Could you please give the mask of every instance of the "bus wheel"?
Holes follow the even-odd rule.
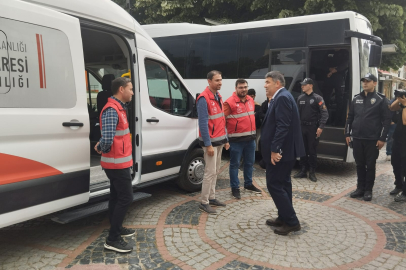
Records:
[[[180,188],[186,191],[193,192],[197,191],[201,189],[204,173],[205,164],[204,159],[204,151],[200,148],[196,148],[189,154],[182,165],[180,176],[178,179],[177,183]]]

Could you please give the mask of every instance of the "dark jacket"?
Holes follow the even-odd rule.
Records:
[[[365,95],[365,90],[359,94],[355,95],[352,101],[348,115],[345,131],[347,137],[351,136],[358,139],[379,140],[385,142],[391,121],[391,114],[388,107],[389,103],[385,96],[382,94],[374,91]]]
[[[282,151],[282,157],[281,162],[294,160],[298,157],[305,156],[305,151],[301,131],[301,127],[298,109],[295,101],[292,95],[283,87],[275,96],[268,109],[262,124],[261,135],[261,154],[266,162],[270,162],[271,152],[278,152]]]
[[[309,95],[305,94],[305,93],[299,96],[297,102],[299,112],[301,121],[315,124],[307,124],[310,125],[316,125],[320,127],[318,128],[324,129],[324,128],[329,116],[325,103],[322,97],[313,92]]]

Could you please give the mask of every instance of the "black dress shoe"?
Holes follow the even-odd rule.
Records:
[[[390,195],[397,195],[398,194],[403,190],[399,188],[397,188],[393,189],[391,192],[390,190]]]
[[[363,197],[364,195],[364,191],[357,189],[349,195],[351,196],[349,197],[354,198]]]
[[[371,201],[372,199],[372,191],[365,191],[363,199],[365,200],[363,201]]]
[[[274,230],[274,233],[280,235],[287,235],[291,232],[300,231],[301,229],[301,228],[300,224],[293,226],[289,226],[285,224],[281,227]]]
[[[267,219],[266,221],[266,225],[275,227],[279,227],[283,226],[284,222],[277,218],[275,219]]]

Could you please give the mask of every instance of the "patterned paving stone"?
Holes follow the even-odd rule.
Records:
[[[68,255],[58,253],[39,250],[34,248],[21,245],[11,244],[13,245],[4,245],[0,246],[0,269],[3,270],[19,269],[23,270],[28,269],[53,269]]]
[[[0,237],[3,241],[7,240],[22,244],[27,243],[34,243],[38,245],[42,245],[71,251],[75,250],[79,246],[90,237],[90,235],[94,232],[95,228],[94,226],[86,226],[78,229],[78,224],[73,223],[67,225],[63,225],[52,222],[43,222],[37,223],[27,222],[27,224],[20,224],[20,226],[13,226],[0,230]],[[28,225],[29,230],[22,230],[21,228]],[[2,245],[1,240],[0,242],[0,248]],[[99,217],[95,216],[96,220]],[[44,225],[39,226],[40,223]]]
[[[225,256],[214,249],[200,238],[196,229],[182,228],[165,228],[164,231],[165,244],[170,254],[174,257],[182,261],[188,265],[198,270],[202,270],[207,267],[221,259],[225,258]]]
[[[376,243],[377,237],[373,229],[365,222],[353,216],[343,212],[326,206],[318,205],[303,201],[295,202],[295,208],[300,220],[306,225],[307,232],[299,235],[280,236],[273,233],[271,227],[265,225],[265,220],[271,215],[276,217],[276,210],[269,201],[257,200],[253,199],[229,204],[218,212],[217,216],[209,216],[206,225],[206,235],[224,248],[233,253],[253,260],[266,262],[287,267],[297,267],[309,269],[317,269],[329,267],[335,267],[358,260],[370,253]]]
[[[166,209],[169,206],[185,199],[178,196],[173,196],[173,194],[168,194],[164,192],[154,192],[151,197],[146,200],[142,200],[131,205],[130,209],[128,211],[124,221],[124,225],[157,225],[159,218]]]
[[[386,244],[385,249],[391,250],[402,253],[405,253],[406,249],[406,222],[398,222],[396,223],[378,223],[377,225],[381,227],[381,228],[384,232],[386,236],[387,241]]]
[[[349,210],[355,213],[357,213],[365,217],[370,220],[375,220],[396,219],[400,219],[400,217],[382,209],[374,206],[374,204],[372,204],[360,203],[352,199],[345,198],[341,198],[332,204],[332,205],[336,205]]]
[[[394,196],[389,195],[389,192],[395,187],[393,183],[394,183],[394,178],[393,174],[383,174],[378,176],[377,176],[375,180],[375,184],[373,190],[373,197],[370,203],[379,205],[387,208],[402,215],[406,216],[406,203],[402,202],[394,202]],[[357,200],[362,200],[362,198],[357,198]],[[350,193],[345,196],[349,197]]]
[[[406,269],[406,258],[402,258],[397,256],[384,253],[382,253],[374,260],[366,264],[359,268],[354,268],[354,270],[388,270],[392,269],[401,270]]]
[[[255,265],[251,265],[235,260],[231,262],[222,267],[217,270],[255,270],[274,270],[273,268],[269,268],[261,266]]]
[[[103,263],[107,265],[112,264],[117,264],[128,265],[128,269],[178,269],[175,265],[163,259],[156,246],[155,229],[136,229],[136,233],[134,236],[124,238],[128,243],[134,246],[134,250],[129,253],[118,253],[104,249],[105,240],[108,235],[108,230],[104,230],[102,234],[68,265],[67,268],[70,268],[75,265],[81,265],[98,264]]]
[[[166,225],[180,224],[193,225],[198,225],[199,223],[199,219],[201,215],[201,211],[199,211],[199,205],[200,203],[196,201],[190,201],[185,203],[174,208],[168,215],[165,222]]]
[[[329,195],[316,193],[312,192],[300,191],[293,191],[292,196],[293,198],[306,200],[318,202],[323,202],[328,200],[332,198],[334,196]]]

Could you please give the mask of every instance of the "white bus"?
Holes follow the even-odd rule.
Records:
[[[64,223],[107,209],[107,203],[103,200],[109,193],[109,181],[100,166],[100,156],[92,149],[100,138],[99,115],[103,106],[101,96],[111,96],[111,81],[120,76],[130,76],[134,87],[134,97],[128,109],[128,114],[133,150],[133,185],[134,189],[175,179],[184,190],[193,191],[200,190],[204,169],[203,152],[198,143],[197,119],[194,110],[195,98],[185,86],[180,75],[162,51],[152,39],[128,13],[110,0],[34,0],[28,1],[8,0],[0,2],[0,210],[0,228],[26,220],[79,205],[85,206],[67,210],[53,217],[55,221]],[[135,191],[134,201],[151,195]]]
[[[376,75],[381,56],[382,39],[372,35],[371,23],[363,16],[354,12],[339,12],[325,14],[213,26],[184,23],[143,25],[143,27],[157,43],[175,66],[194,94],[202,92],[207,84],[206,75],[212,69],[221,71],[223,75],[223,85],[221,91],[223,98],[227,99],[233,92],[236,78],[246,78],[250,87],[256,90],[256,101],[260,103],[266,100],[264,88],[264,76],[268,71],[279,70],[285,75],[286,87],[296,99],[301,93],[300,83],[306,76],[315,80],[315,92],[322,95],[326,102],[330,116],[326,127],[321,137],[317,155],[322,158],[349,162],[353,161],[352,151],[345,145],[344,126],[349,103],[353,96],[361,91],[360,78],[368,72]],[[332,78],[328,79],[329,68],[338,67],[339,71]]]

